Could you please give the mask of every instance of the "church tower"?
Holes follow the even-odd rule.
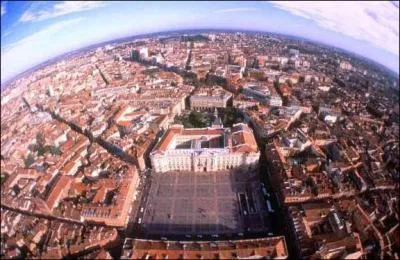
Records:
[[[223,124],[221,119],[218,115],[217,107],[216,109],[215,107],[214,116],[214,120],[211,126],[213,128],[223,128]]]

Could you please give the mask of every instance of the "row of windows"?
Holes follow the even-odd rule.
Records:
[[[189,167],[192,163],[196,166],[201,165],[208,165],[221,166],[219,167],[226,165],[230,166],[232,165],[237,166],[243,163],[243,159],[241,156],[222,157],[214,156],[216,157],[212,157],[207,160],[197,160],[193,161],[192,159],[179,157],[177,158],[170,158],[166,157],[160,160],[155,160],[153,165],[157,168],[164,167],[163,159],[166,163],[170,168],[179,167]],[[248,157],[244,162],[245,163],[252,163],[258,160],[258,157]]]
[[[242,158],[232,157],[234,158],[218,158],[218,157],[213,160],[207,161],[194,161],[195,164],[200,164],[204,165],[209,164],[217,164],[215,165],[222,164],[235,164],[242,163]],[[169,166],[174,165],[183,165],[190,164],[192,160],[185,159],[183,160],[168,160],[168,164]],[[158,162],[156,162],[155,165],[158,166],[162,166],[162,164]],[[249,160],[252,161],[254,160]]]

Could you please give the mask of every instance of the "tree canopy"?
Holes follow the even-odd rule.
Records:
[[[232,127],[232,125],[238,123],[243,122],[243,118],[241,114],[235,109],[230,107],[227,107],[224,112],[224,115],[222,119],[223,125],[226,127]]]

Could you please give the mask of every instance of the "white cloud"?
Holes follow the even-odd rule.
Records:
[[[356,39],[368,42],[377,47],[399,56],[399,13],[398,2],[370,1],[372,2],[354,1],[345,2],[325,1],[318,2],[286,1],[271,1],[274,6],[290,12],[295,15],[300,16],[313,21],[322,27],[345,35]]]
[[[230,13],[245,12],[249,12],[259,10],[256,8],[231,8],[229,9],[222,9],[214,11],[214,13]]]
[[[11,30],[9,30],[5,31],[5,32],[1,34],[1,39],[3,39],[10,35],[12,32]]]
[[[42,8],[41,10],[37,10],[38,8],[34,6],[25,11],[20,18],[19,21],[22,22],[40,21],[61,16],[68,14],[80,12],[89,10],[104,6],[107,4],[102,1],[62,1],[64,2],[59,2],[55,4],[49,8]]]
[[[74,24],[84,19],[82,18],[76,18],[74,19],[66,20],[56,23],[53,24],[39,31],[20,40],[19,41],[12,44],[10,45],[16,46],[27,43],[30,44],[34,41],[39,40],[44,36],[48,36],[59,31],[68,26],[72,24]]]
[[[58,33],[65,30],[66,28],[83,20],[83,18],[76,18],[74,19],[66,20],[59,22],[53,24],[16,42],[1,47],[1,69],[2,81],[35,65],[39,62],[47,59],[52,56],[57,55],[60,50],[59,47],[52,44],[52,39],[56,38],[57,34]],[[46,51],[42,50],[46,49]]]
[[[6,12],[6,1],[5,1],[1,3],[1,16],[3,16]]]

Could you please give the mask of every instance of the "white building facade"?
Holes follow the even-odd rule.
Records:
[[[182,171],[207,172],[231,169],[243,166],[251,168],[256,166],[258,162],[260,154],[251,129],[246,124],[236,124],[232,129],[228,128],[208,128],[186,129],[181,126],[175,125],[169,129],[155,148],[150,155],[152,167],[156,172],[164,172],[177,170]]]

